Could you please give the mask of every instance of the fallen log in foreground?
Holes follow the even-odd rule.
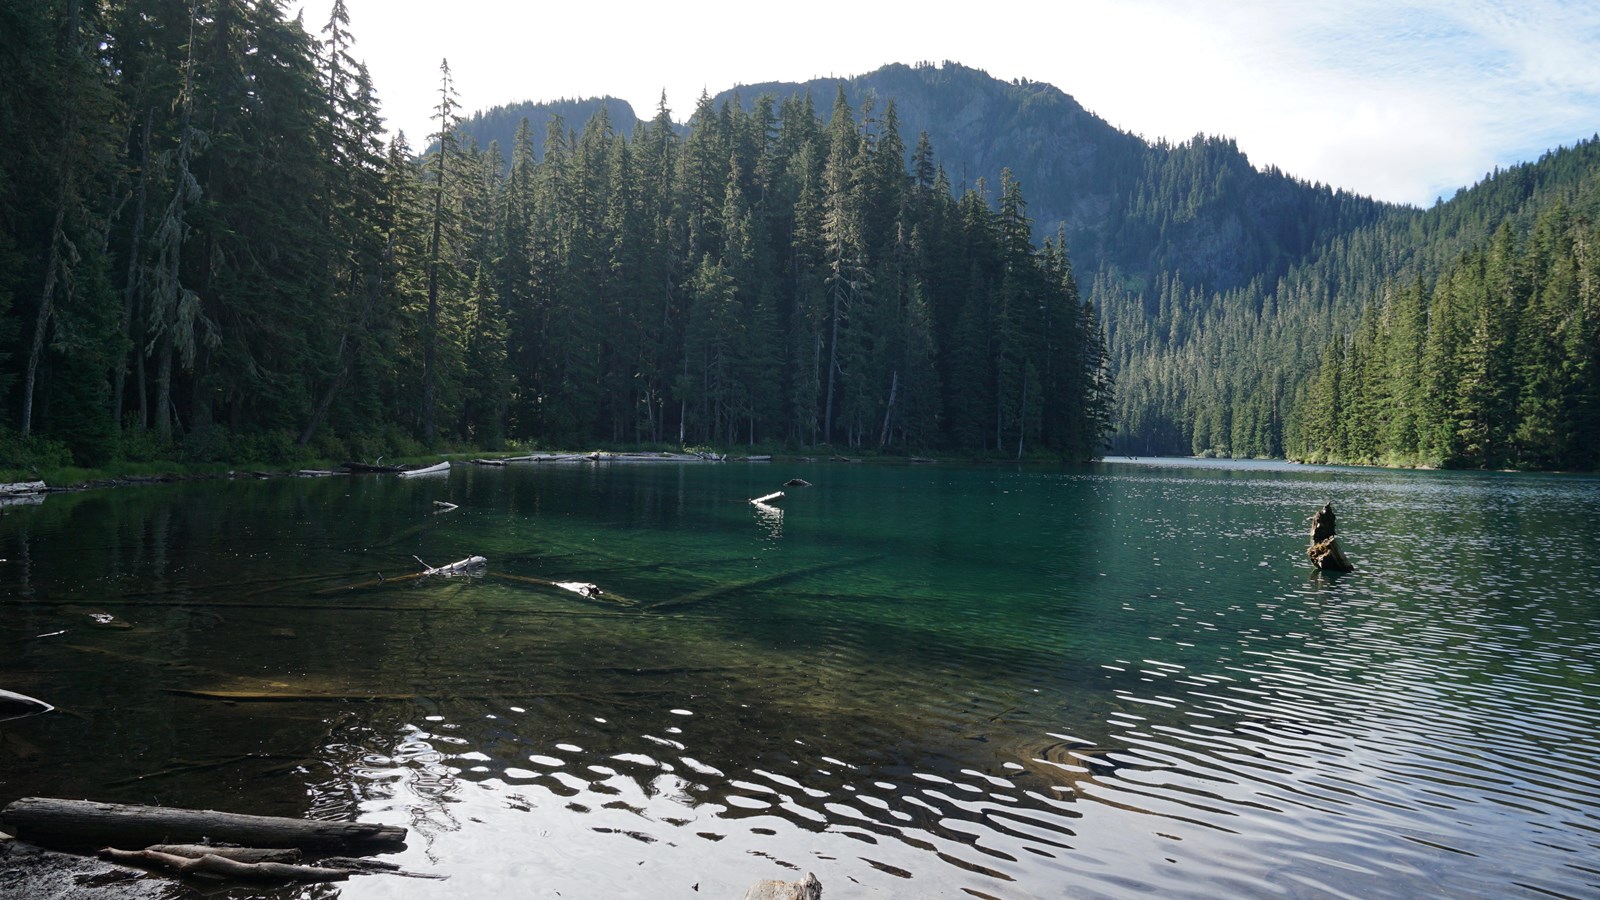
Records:
[[[0,811],[0,821],[6,831],[35,844],[48,847],[148,846],[163,843],[215,842],[267,848],[401,848],[408,832],[404,827],[371,823],[317,821],[219,812],[32,797],[16,800]]]

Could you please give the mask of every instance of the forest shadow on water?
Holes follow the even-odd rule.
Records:
[[[1600,783],[1589,773],[1600,719],[1592,538],[1581,531],[1596,480],[1145,461],[1074,468],[803,465],[512,466],[409,481],[380,476],[174,485],[68,495],[0,514],[0,687],[48,699],[58,712],[0,724],[0,798],[56,796],[393,823],[413,830],[400,864],[448,881],[369,877],[334,888],[282,889],[281,896],[738,896],[753,881],[816,872],[830,896],[1093,896],[1593,894],[1600,878],[1583,860],[1600,846]],[[1357,573],[1321,576],[1304,561],[1306,515],[1331,500]],[[490,559],[481,578],[407,578],[419,569],[476,554]],[[763,509],[748,503],[797,475],[813,482]],[[594,583],[593,596],[558,585]]]

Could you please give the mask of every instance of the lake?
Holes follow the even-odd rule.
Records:
[[[1140,460],[1068,468],[837,464],[524,464],[406,480],[388,476],[188,483],[66,494],[0,514],[0,687],[49,700],[59,711],[0,724],[0,803],[35,795],[387,822],[412,829],[407,851],[389,858],[444,881],[369,876],[338,887],[283,889],[282,897],[739,897],[755,880],[817,874],[828,897],[1597,896],[1600,887],[1600,547],[1594,527],[1600,480],[1589,477],[1318,468],[1265,463]],[[1304,558],[1309,515],[1331,500],[1354,574],[1322,576]],[[481,578],[401,578],[473,554],[489,559]],[[765,509],[748,503],[796,476],[812,482]],[[594,583],[598,597],[551,584]]]

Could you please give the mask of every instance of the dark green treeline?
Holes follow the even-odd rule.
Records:
[[[1316,461],[1464,467],[1600,468],[1592,436],[1600,431],[1600,385],[1593,368],[1600,353],[1593,246],[1600,217],[1600,138],[1547,153],[1536,161],[1488,173],[1480,183],[1427,210],[1395,207],[1368,224],[1319,236],[1312,252],[1277,277],[1259,276],[1226,291],[1209,289],[1182,267],[1155,274],[1147,286],[1103,269],[1090,279],[1088,294],[1102,312],[1117,380],[1115,451],[1131,453],[1188,453],[1240,457],[1286,457]],[[1419,359],[1431,347],[1426,374]]]
[[[448,441],[491,447],[513,438],[569,446],[592,442],[778,445],[1096,455],[1109,428],[1111,389],[1101,327],[1079,292],[1059,236],[1035,247],[1021,187],[1011,177],[955,196],[926,139],[904,145],[892,107],[852,109],[841,94],[825,116],[806,98],[717,106],[703,97],[681,138],[665,110],[623,135],[602,114],[574,132],[558,120],[541,136],[522,128],[509,147],[462,144],[448,66],[442,67],[431,152],[418,159],[403,137],[384,142],[377,98],[353,48],[342,2],[315,39],[274,0],[57,0],[0,6],[0,135],[0,384],[14,447],[59,440],[82,463],[170,454],[192,459],[374,456]]]
[[[1541,216],[1524,241],[1506,223],[1497,229],[1488,247],[1463,252],[1436,279],[1391,285],[1380,301],[1367,304],[1353,333],[1330,341],[1289,436],[1290,452],[1304,460],[1495,468],[1600,469],[1600,229],[1559,204]]]

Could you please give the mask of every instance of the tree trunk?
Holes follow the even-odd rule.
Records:
[[[26,368],[20,429],[21,436],[30,435],[33,410],[37,368],[44,349],[48,326],[53,310],[53,297],[59,274],[61,244],[66,240],[63,232],[66,197],[66,185],[64,179],[58,199],[57,210],[51,233],[50,246],[43,288]]]
[[[154,107],[147,109],[142,135],[136,206],[129,247],[129,257],[125,283],[121,324],[121,334],[126,342],[131,336],[132,325],[139,272],[140,247],[147,210],[148,176],[151,135]],[[114,375],[112,417],[120,429],[124,408],[124,397],[128,365],[125,359],[118,364]],[[142,352],[142,348],[135,342],[128,352]],[[139,386],[143,390],[142,377]]]
[[[68,13],[67,45],[62,49],[67,89],[60,101],[68,112],[61,135],[62,147],[59,154],[60,178],[54,223],[52,227],[43,289],[26,367],[20,428],[21,436],[30,435],[38,363],[43,353],[49,321],[53,312],[54,291],[59,275],[61,245],[65,243],[64,220],[74,162],[70,151],[77,137],[78,125],[78,112],[74,97],[77,80],[70,64],[76,55],[79,36],[79,0],[71,0]]]
[[[893,412],[897,396],[898,386],[898,371],[896,368],[892,375],[891,388],[880,435],[879,450],[883,450],[888,441]]]
[[[1017,451],[1017,460],[1021,460],[1023,452],[1024,436],[1027,418],[1027,404],[1028,382],[1027,374],[1025,370],[1022,386],[1018,426]]]
[[[404,827],[371,823],[315,821],[238,814],[206,810],[192,810],[41,798],[23,798],[8,805],[0,814],[0,821],[20,838],[45,846],[147,846],[159,843],[212,841],[271,848],[294,847],[375,847],[403,845],[407,831]]]
[[[839,310],[841,289],[836,283],[832,291],[832,308],[830,332],[830,346],[826,387],[825,410],[823,441],[831,443],[833,431],[833,406],[835,373],[837,369]]]
[[[172,341],[170,333],[164,331],[160,338],[160,345],[157,361],[155,415],[156,432],[163,442],[168,441],[172,434],[171,409],[172,403],[171,387],[173,362],[172,357]]]

